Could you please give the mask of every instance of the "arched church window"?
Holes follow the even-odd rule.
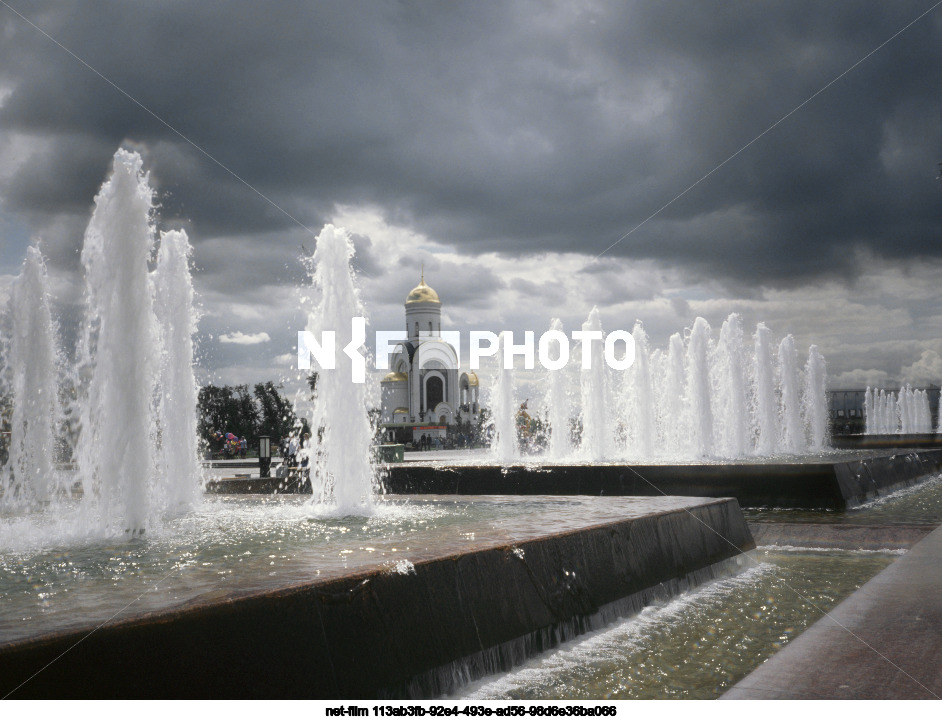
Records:
[[[433,332],[433,325],[431,321],[429,321],[429,330],[430,336]]]
[[[444,388],[442,379],[436,376],[432,376],[427,380],[426,386],[427,408],[433,411],[435,407],[444,400]]]
[[[418,337],[419,335],[419,324],[417,321],[415,324],[415,336]]]

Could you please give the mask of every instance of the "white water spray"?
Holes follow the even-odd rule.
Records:
[[[746,393],[747,387],[744,356],[742,323],[739,315],[733,312],[722,325],[716,357],[715,385],[718,397],[717,416],[719,444],[718,449],[720,455],[733,458],[745,456],[749,445],[748,430],[749,419]]]
[[[649,458],[654,454],[656,439],[656,410],[648,347],[648,338],[640,321],[636,321],[632,333],[635,346],[635,361],[627,370],[625,376],[625,400],[627,407],[625,418],[628,457]]]
[[[353,359],[341,351],[354,340],[350,317],[365,317],[350,262],[354,254],[354,247],[345,230],[327,224],[318,236],[311,264],[314,301],[308,315],[307,330],[319,339],[323,331],[336,331],[336,369],[320,370],[311,423],[312,436],[307,451],[310,460],[312,488],[315,502],[333,505],[338,513],[362,515],[371,511],[377,480],[370,456],[373,434],[368,413],[365,383],[351,383]],[[365,329],[364,338],[357,338],[360,352],[364,355]]]
[[[9,363],[12,370],[12,390],[14,399],[11,422],[10,461],[0,477],[0,508],[6,510],[27,508],[53,500],[60,489],[60,479],[54,464],[55,454],[56,426],[60,416],[58,397],[56,333],[50,309],[46,268],[41,254],[36,247],[29,247],[22,271],[13,284],[10,302],[10,313],[13,329],[9,352]]]
[[[197,440],[196,408],[198,395],[193,366],[193,336],[196,330],[197,320],[194,310],[194,292],[189,267],[190,247],[186,233],[181,230],[162,233],[157,265],[154,275],[156,310],[159,322],[163,352],[160,358],[158,411],[159,427],[159,475],[163,481],[159,487],[163,495],[162,504],[166,509],[186,510],[197,504],[201,497],[200,468]]]
[[[804,392],[802,398],[802,412],[808,432],[810,448],[815,451],[823,449],[827,445],[828,435],[828,410],[826,404],[822,402],[826,399],[826,363],[816,345],[810,345],[809,354],[805,369],[805,377]]]
[[[568,457],[572,452],[571,432],[570,423],[571,406],[569,384],[569,376],[565,368],[548,370],[547,413],[550,429],[549,458],[558,459]],[[559,333],[563,333],[563,325],[560,319],[553,319],[550,325],[550,330]]]
[[[712,455],[714,447],[713,436],[713,414],[711,406],[711,390],[709,374],[709,362],[711,339],[711,328],[705,319],[699,317],[695,319],[688,343],[686,367],[687,375],[687,406],[690,419],[690,426],[693,450],[699,458]]]
[[[512,340],[507,332],[502,332],[499,339],[498,356],[498,369],[497,382],[492,393],[492,404],[494,437],[492,443],[492,453],[496,460],[503,462],[513,461],[519,457],[519,446],[516,429],[516,419],[517,409],[514,402],[514,389],[513,368],[504,363],[505,353],[505,345]]]
[[[156,479],[153,440],[156,432],[150,405],[156,388],[159,339],[153,304],[152,284],[147,265],[153,242],[153,229],[151,225],[152,193],[138,154],[119,149],[114,158],[113,173],[96,198],[96,206],[86,233],[82,257],[86,280],[86,331],[81,350],[81,365],[89,377],[81,421],[82,429],[77,448],[87,524],[108,531],[141,532],[156,519],[152,502]]]
[[[580,379],[582,410],[582,439],[580,454],[586,461],[602,460],[611,452],[612,442],[611,426],[608,416],[608,384],[602,339],[595,340],[583,340],[581,345],[583,361]],[[602,335],[602,329],[598,307],[593,307],[587,319],[582,325],[582,331]],[[586,369],[586,355],[590,358],[590,367]]]
[[[781,449],[788,453],[797,453],[803,451],[804,443],[800,410],[797,352],[793,336],[789,334],[779,343],[778,356],[779,383],[781,391],[781,410],[782,426]]]
[[[755,371],[754,420],[756,428],[756,450],[759,455],[771,455],[776,449],[778,438],[778,417],[776,405],[776,397],[771,332],[764,323],[759,323],[754,334],[754,346],[755,350],[754,367]]]

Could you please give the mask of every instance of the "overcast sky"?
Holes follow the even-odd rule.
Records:
[[[459,329],[544,329],[555,315],[571,330],[598,304],[606,331],[643,321],[655,347],[702,315],[717,329],[730,311],[742,312],[747,333],[762,319],[780,336],[792,332],[802,348],[816,342],[828,360],[832,388],[868,383],[942,382],[942,185],[936,178],[942,155],[942,4],[893,38],[937,0],[811,2],[609,1],[513,2],[104,2],[56,3],[3,0],[0,15],[0,300],[22,264],[28,243],[38,242],[48,260],[66,343],[81,312],[79,252],[95,195],[119,146],[140,150],[159,198],[161,227],[185,228],[195,249],[196,288],[202,299],[200,380],[253,383],[289,373],[299,326],[297,286],[305,277],[298,259],[326,222],[345,227],[355,238],[362,291],[374,330],[402,327],[404,297],[419,279],[420,266],[443,300],[446,325]]]

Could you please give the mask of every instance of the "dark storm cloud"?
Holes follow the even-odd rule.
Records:
[[[280,249],[267,274],[272,279],[305,225],[317,232],[336,204],[375,205],[388,217],[468,254],[494,251],[519,256],[563,250],[594,257],[928,8],[932,2],[652,2],[253,3],[21,3],[15,6],[84,60],[286,211],[281,212],[8,11],[1,8],[0,88],[11,91],[0,106],[0,131],[19,133],[38,142],[35,159],[19,166],[0,187],[4,210],[46,216],[90,203],[117,145],[131,140],[145,148],[165,219],[185,221],[197,246],[208,238],[253,235]],[[658,259],[698,277],[721,277],[733,285],[793,285],[823,274],[853,276],[856,247],[887,257],[938,256],[942,205],[934,175],[940,155],[941,10],[922,20],[602,256]],[[227,256],[207,250],[201,261],[209,274],[230,268]]]

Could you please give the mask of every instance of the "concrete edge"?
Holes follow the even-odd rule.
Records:
[[[15,698],[369,698],[426,696],[449,692],[458,681],[507,663],[590,627],[618,607],[618,602],[636,596],[625,608],[651,594],[755,547],[736,500],[718,499],[687,508],[546,536],[514,545],[501,545],[417,563],[407,574],[373,571],[254,595],[189,606],[106,625],[94,631],[69,632],[0,647],[0,692],[7,694],[37,671],[41,672],[11,695]]]

